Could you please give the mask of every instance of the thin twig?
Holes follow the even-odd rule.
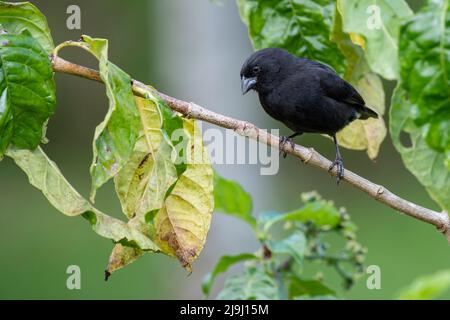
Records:
[[[141,97],[145,97],[148,92],[156,93],[163,99],[170,108],[188,117],[204,121],[224,128],[231,129],[241,135],[279,149],[280,138],[260,129],[251,123],[222,115],[201,107],[191,102],[182,101],[155,90],[155,89],[133,79],[133,90],[134,94]],[[348,170],[346,170],[343,180],[360,190],[366,193],[376,200],[398,211],[416,219],[426,222],[435,226],[438,230],[444,234],[450,245],[450,218],[446,212],[438,212],[418,205],[402,198],[389,191],[384,187],[374,183]],[[289,144],[284,144],[281,148],[283,151],[300,159],[303,163],[311,165],[328,172],[331,162],[312,148],[307,148],[297,144],[293,147]],[[102,82],[100,75],[97,71],[72,63],[56,56],[51,56],[54,71],[79,76],[88,79]],[[334,170],[330,173],[335,176],[337,171]]]

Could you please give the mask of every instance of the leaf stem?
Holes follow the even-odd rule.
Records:
[[[345,255],[325,255],[319,254],[317,255],[306,255],[305,258],[307,260],[321,260],[333,267],[339,275],[344,281],[346,289],[350,289],[354,281],[352,276],[347,272],[343,269],[341,263],[350,262],[351,258]]]

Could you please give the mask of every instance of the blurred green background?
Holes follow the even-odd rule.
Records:
[[[41,0],[33,2],[46,14],[56,43],[71,39],[76,41],[82,33],[110,39],[110,58],[134,77],[178,98],[195,102],[212,110],[234,117],[251,121],[263,128],[280,128],[283,134],[288,130],[267,116],[260,107],[255,94],[241,96],[239,74],[241,64],[252,51],[245,26],[241,22],[234,1],[224,0],[222,6],[213,5],[207,0],[136,0],[132,1],[106,0]],[[108,282],[103,282],[103,274],[113,243],[94,234],[85,219],[65,217],[52,208],[40,193],[28,184],[24,174],[7,158],[0,163],[0,299],[196,299],[202,297],[200,286],[202,277],[210,270],[221,255],[255,250],[259,247],[247,225],[232,218],[215,213],[205,250],[195,264],[193,273],[189,276],[175,260],[156,254],[149,254],[125,269],[116,273]],[[398,213],[343,183],[338,189],[333,178],[288,156],[280,161],[279,174],[272,176],[261,176],[258,165],[217,165],[216,169],[224,176],[238,180],[253,196],[255,212],[270,210],[289,210],[298,206],[300,193],[314,189],[340,206],[345,206],[359,227],[359,241],[369,249],[366,264],[380,265],[382,274],[382,290],[368,290],[364,276],[351,291],[340,291],[344,297],[360,299],[389,299],[418,276],[450,267],[449,248],[444,238],[431,227]],[[59,165],[65,175],[84,195],[88,194],[90,186],[89,170],[93,130],[105,114],[107,102],[102,85],[68,75],[56,74],[58,103],[55,117],[50,122],[47,136],[51,142],[43,148]],[[438,209],[422,187],[405,168],[388,138],[383,144],[377,162],[371,162],[363,152],[343,150],[346,167],[388,188],[406,198],[433,209]],[[108,185],[99,191],[97,206],[112,215],[121,217],[119,201],[115,198],[112,184]],[[305,136],[296,141],[308,146],[312,146],[330,158],[334,156],[334,149],[330,141],[319,136]],[[73,3],[81,6],[82,30],[68,30],[66,26],[66,8]],[[78,265],[81,269],[81,290],[70,291],[66,287],[68,265]],[[65,59],[95,67],[95,60],[77,49],[68,49],[61,54]],[[323,270],[335,289],[340,288],[338,279],[332,271]],[[414,11],[420,6],[421,1],[410,1]],[[216,293],[224,281],[222,276],[215,287]],[[393,83],[386,83],[386,92],[391,93]],[[313,265],[308,272],[315,272]]]

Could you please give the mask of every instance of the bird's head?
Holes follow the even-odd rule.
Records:
[[[275,80],[283,65],[287,64],[288,61],[294,57],[283,49],[275,48],[266,48],[252,54],[244,63],[241,69],[240,75],[241,77],[241,85],[242,93],[245,94],[252,89],[259,92],[262,90]]]

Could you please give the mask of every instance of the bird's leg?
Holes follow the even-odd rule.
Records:
[[[285,144],[289,142],[293,150],[295,146],[295,142],[292,140],[297,136],[299,136],[303,134],[303,132],[296,132],[291,135],[287,137],[285,136],[281,136],[280,139],[279,147],[280,149],[280,155],[283,154],[283,157],[286,158],[287,154],[286,152],[282,150]]]
[[[333,162],[329,168],[329,171],[331,171],[335,168],[333,167],[337,167],[337,185],[344,176],[344,167],[343,158],[342,158],[340,153],[339,146],[338,142],[336,138],[336,137],[335,133],[332,137],[333,137],[334,142],[336,149],[336,158]]]

